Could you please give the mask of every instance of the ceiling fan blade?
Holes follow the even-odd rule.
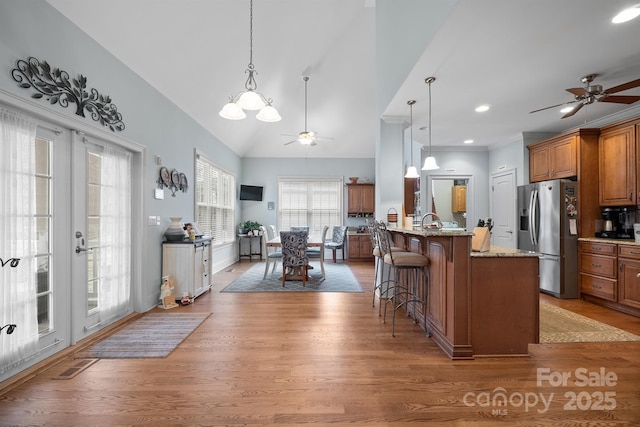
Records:
[[[608,89],[604,91],[606,94],[610,94],[615,93],[629,89],[637,87],[640,87],[640,79],[637,79]]]
[[[328,137],[317,137],[317,140],[333,140],[336,138]]]
[[[602,98],[599,99],[600,102],[609,102],[613,103],[630,104],[634,103],[640,100],[640,96],[624,96],[617,95],[613,96],[606,96]]]
[[[573,103],[578,102],[578,100],[574,100],[572,101],[571,101],[555,105],[539,109],[531,111],[530,114],[533,113],[549,109],[558,107],[564,105]]]
[[[580,96],[585,96],[587,93],[585,89],[586,88],[570,88],[565,90],[577,96],[582,97]]]
[[[282,145],[287,145],[291,144],[295,142],[297,142],[297,140],[294,140],[287,142]]]
[[[577,106],[567,113],[562,117],[563,119],[566,118],[570,117],[577,113],[584,105],[584,103],[579,103]]]
[[[279,134],[282,136],[294,137],[298,137],[300,135],[298,134]]]

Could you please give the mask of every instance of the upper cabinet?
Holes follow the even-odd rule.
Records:
[[[568,135],[555,139],[547,140],[528,146],[529,151],[530,169],[530,182],[536,182],[554,179],[573,177],[578,174],[578,135]]]
[[[347,184],[347,210],[348,216],[366,216],[373,215],[375,206],[375,186],[372,184]]]
[[[460,185],[456,185],[452,187],[451,197],[452,199],[452,205],[451,209],[453,213],[462,213],[466,212],[466,186]]]
[[[599,176],[600,180],[599,193],[600,206],[625,206],[638,204],[640,199],[638,192],[640,188],[637,160],[638,146],[637,136],[640,131],[640,124],[636,122],[629,122],[602,129],[599,142]]]
[[[578,226],[578,236],[584,236],[593,237],[595,232],[595,220],[601,218],[601,212],[598,199],[598,175],[599,165],[598,161],[599,137],[600,133],[599,129],[586,128],[565,133],[528,146],[529,151],[530,183],[561,178],[569,178],[576,179],[578,184]]]

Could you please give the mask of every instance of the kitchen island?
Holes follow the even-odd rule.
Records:
[[[395,245],[426,256],[430,259],[429,275],[430,279],[427,303],[427,329],[438,346],[452,359],[472,359],[479,356],[520,356],[528,354],[528,343],[539,343],[539,261],[538,254],[514,249],[493,247],[487,252],[471,252],[471,242],[473,233],[465,231],[419,230],[410,230],[398,228],[389,228]]]

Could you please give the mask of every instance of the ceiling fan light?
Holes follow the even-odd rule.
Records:
[[[412,165],[407,168],[407,171],[404,177],[407,178],[419,178],[420,175],[418,174],[417,169],[414,165]]]
[[[219,113],[220,116],[226,119],[233,120],[239,120],[243,119],[247,116],[242,109],[236,103],[230,102],[223,107]]]
[[[615,16],[614,17],[611,22],[614,23],[622,23],[627,22],[639,16],[640,16],[640,6],[637,5],[630,8],[628,8],[622,11]]]
[[[256,116],[257,119],[264,122],[277,122],[281,120],[281,117],[276,109],[272,105],[268,105],[263,107]]]
[[[240,107],[245,110],[259,110],[263,108],[267,105],[260,95],[255,92],[251,90],[247,90],[241,95],[236,103]]]
[[[559,111],[562,113],[567,113],[571,111],[575,108],[574,106],[571,106],[563,108]]]
[[[439,167],[436,162],[436,159],[432,156],[428,156],[425,160],[422,170],[435,170],[439,169]]]

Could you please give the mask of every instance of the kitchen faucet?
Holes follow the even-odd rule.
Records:
[[[437,228],[438,230],[442,228],[443,227],[443,223],[442,222],[436,213],[431,212],[427,212],[422,218],[421,223],[421,227],[422,229],[426,229],[425,225],[424,224],[425,220],[428,216],[432,217],[434,221],[437,221]]]

